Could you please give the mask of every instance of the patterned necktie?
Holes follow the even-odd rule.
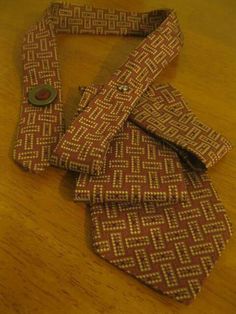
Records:
[[[157,187],[157,182],[169,182],[164,192],[168,193],[168,186],[175,190],[175,197],[169,198],[156,198],[152,193],[152,199],[131,198],[133,193],[129,193],[130,199],[114,201],[107,197],[118,191],[112,183],[116,175],[110,171],[111,161],[116,162],[118,157],[110,149],[106,157],[106,173],[95,177],[84,174],[79,174],[76,187],[75,200],[88,202],[92,219],[92,229],[93,245],[97,254],[124,271],[132,275],[159,292],[185,303],[190,303],[200,290],[202,282],[209,274],[231,235],[231,225],[221,202],[206,172],[194,170],[202,165],[211,166],[225,154],[230,148],[229,142],[221,135],[197,120],[178,91],[168,84],[150,87],[130,115],[129,120],[135,122],[158,139],[159,149],[162,153],[157,159],[159,163],[164,160],[164,164],[168,167],[160,167],[155,183],[158,193],[161,187]],[[131,152],[131,166],[128,170],[130,175],[144,174],[144,165],[149,162],[149,157],[154,158],[147,153],[143,162],[136,162],[136,166],[132,168],[132,159],[141,156],[136,152]],[[98,89],[95,85],[86,89],[78,107],[79,112],[89,104],[89,100]],[[163,146],[160,146],[160,138],[171,140],[171,147],[177,151],[181,151],[182,167],[178,170],[178,158],[174,151],[170,155],[168,146],[165,147],[163,155]],[[123,141],[123,134],[131,134],[124,129],[111,142],[111,148]],[[115,171],[120,171],[119,177],[126,175],[123,164],[116,164]],[[123,150],[133,145],[132,133],[126,140]],[[172,131],[174,126],[181,126],[184,130],[177,133]],[[145,187],[151,190],[152,184],[147,180]],[[126,188],[129,183],[132,188],[132,183],[122,181]],[[180,185],[183,174],[185,186]],[[149,170],[147,178],[153,173],[153,169]],[[104,194],[109,188],[109,195]],[[165,169],[166,173],[162,173],[161,169]],[[164,121],[166,129],[162,126]]]
[[[204,278],[208,275],[231,235],[230,223],[223,207],[205,171],[222,158],[231,148],[230,143],[221,135],[198,120],[188,107],[181,94],[170,85],[154,85],[153,81],[178,54],[182,43],[182,37],[175,13],[171,10],[157,10],[150,12],[138,13],[109,9],[102,9],[82,5],[53,3],[45,12],[42,18],[25,34],[23,46],[24,82],[22,107],[17,137],[13,155],[15,161],[28,170],[36,172],[45,170],[50,164],[59,167],[78,172],[74,200],[87,202],[92,220],[92,234],[95,251],[103,258],[160,292],[188,304],[199,291]],[[141,43],[128,57],[124,64],[119,67],[104,85],[86,87],[78,106],[78,110],[69,128],[65,132],[61,88],[61,83],[56,46],[56,37],[57,33],[109,35],[132,35],[145,37]]]

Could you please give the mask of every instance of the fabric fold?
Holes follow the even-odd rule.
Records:
[[[184,199],[186,191],[183,175],[182,167],[176,153],[165,144],[155,139],[130,121],[126,121],[122,129],[113,139],[110,143],[104,162],[104,167],[103,174],[94,176],[82,173],[78,175],[75,193],[75,200],[82,201],[92,204],[122,202],[133,204],[135,203],[154,202],[158,204],[167,203],[175,203]]]
[[[73,121],[68,130],[63,136],[52,153],[51,162],[54,166],[58,166],[94,175],[98,175],[103,173],[103,163],[108,147],[109,143],[123,125],[137,101],[154,80],[178,54],[182,43],[182,39],[180,30],[176,16],[174,12],[167,11],[166,17],[156,30],[149,34],[128,57],[124,64],[119,67],[105,84],[99,90],[97,95],[93,97],[89,104],[81,114]],[[158,16],[159,11],[155,11]],[[163,17],[163,11],[160,12]]]
[[[136,103],[134,108],[127,119],[158,139],[163,141],[178,153],[181,158],[193,169],[199,171],[204,170],[213,166],[231,150],[232,146],[228,139],[218,132],[199,120],[189,107],[183,96],[179,91],[169,84],[151,84]],[[93,85],[84,89],[82,98],[77,107],[78,114],[84,110],[88,105],[91,98],[96,95],[101,86]]]
[[[75,170],[75,166],[81,172],[97,174],[101,171],[108,144],[112,138],[122,126],[133,107],[135,102],[148,86],[173,59],[178,55],[182,42],[182,37],[175,12],[168,9],[140,13],[109,9],[96,8],[92,6],[64,3],[52,3],[44,13],[41,19],[25,34],[23,44],[23,64],[24,80],[23,97],[21,108],[20,120],[13,155],[14,160],[25,168],[31,171],[42,171],[48,167],[50,163],[57,166]],[[74,120],[71,126],[64,135],[63,107],[61,93],[61,79],[57,52],[56,35],[61,33],[68,34],[79,34],[137,36],[145,37],[135,50],[129,54],[126,61],[113,73],[97,96],[92,100],[90,105],[79,118]],[[33,107],[28,98],[29,92],[34,87],[43,84],[49,84],[57,91],[58,97],[49,107]],[[78,128],[83,136],[78,136]],[[124,92],[123,85],[129,89]]]

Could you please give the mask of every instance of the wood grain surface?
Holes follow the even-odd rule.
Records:
[[[22,80],[21,45],[23,34],[40,16],[49,3],[49,0],[0,0],[0,87],[1,137],[0,166],[1,170],[0,185],[0,314],[18,313],[23,314],[68,314],[81,313],[85,314],[102,313],[106,314],[135,313],[145,314],[196,313],[236,313],[236,239],[234,235],[196,300],[189,306],[183,305],[160,295],[107,263],[94,254],[91,248],[89,216],[84,204],[73,203],[74,175],[60,169],[50,168],[44,173],[37,175],[25,172],[12,161],[12,147],[19,117]],[[145,11],[158,8],[168,7],[176,9],[185,38],[185,43],[180,56],[158,79],[159,82],[169,82],[183,93],[190,106],[200,119],[225,135],[235,144],[236,140],[236,56],[236,0],[159,0],[128,0],[101,0],[88,3],[103,7],[119,8],[135,11]],[[79,98],[78,86],[104,82],[125,59],[127,55],[142,39],[134,38],[87,36],[60,36],[58,38],[58,48],[61,65],[63,89],[67,125],[70,121]],[[236,149],[235,149],[210,171],[210,175],[235,227],[236,213],[235,209],[236,197],[235,185],[236,171]]]

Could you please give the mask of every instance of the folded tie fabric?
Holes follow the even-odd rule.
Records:
[[[212,184],[207,175],[194,172],[186,168],[186,174],[185,179],[188,189],[186,200],[174,205],[157,205],[153,203],[130,205],[119,203],[115,204],[95,205],[90,206],[92,221],[93,246],[98,254],[109,262],[138,279],[158,292],[171,297],[179,301],[187,304],[191,302],[199,292],[204,279],[208,276],[231,235],[231,226],[222,203],[220,202]]]
[[[204,280],[209,274],[231,235],[231,225],[224,208],[204,168],[211,166],[225,154],[231,147],[229,142],[221,135],[197,120],[197,119],[187,106],[179,92],[170,85],[152,85],[147,91],[148,97],[143,96],[129,117],[128,121],[122,131],[112,140],[104,163],[105,167],[103,175],[92,176],[82,173],[78,175],[75,196],[75,200],[90,202],[89,208],[92,219],[92,226],[93,246],[97,254],[124,271],[130,274],[157,291],[187,304],[193,300],[199,291]],[[152,137],[150,134],[154,135],[150,145],[159,144],[159,151],[164,159],[163,166],[159,166],[161,160],[159,154],[154,155],[160,161],[154,164],[150,162],[149,158],[153,159],[153,154],[144,151],[144,162],[140,157],[140,151],[129,151],[133,144],[142,149],[141,138],[148,139],[149,144]],[[92,86],[85,89],[78,107],[78,115],[88,105],[90,100],[97,91],[99,87]],[[182,190],[180,194],[175,193],[175,197],[160,198],[158,182],[167,182],[164,194],[173,189],[177,193],[177,186],[182,183]],[[143,177],[145,186],[150,189],[147,198],[141,198],[142,193],[132,193],[136,188],[129,190],[130,185],[142,182]],[[166,132],[160,125],[164,122],[173,127],[177,125],[185,128],[183,133]],[[179,167],[173,167],[179,160],[176,150],[182,153],[181,177],[178,175]],[[119,200],[120,186],[126,186],[127,198],[122,193]],[[135,182],[127,181],[124,169],[128,169],[129,177],[134,177]],[[169,175],[162,176],[160,169],[166,169]],[[150,165],[146,174],[142,163]],[[158,171],[153,182],[151,179],[155,169]],[[170,155],[169,144],[176,149]],[[199,138],[195,143],[192,139],[196,133]],[[168,137],[167,145],[162,142]],[[200,171],[196,171],[200,166],[204,166]],[[137,123],[141,128],[136,127],[133,122]],[[124,137],[129,144],[125,145]],[[153,187],[157,192],[151,192]],[[200,149],[204,144],[205,150]],[[167,116],[169,111],[171,115]]]
[[[103,9],[85,5],[53,3],[44,13],[41,19],[25,34],[23,44],[23,97],[16,141],[13,151],[13,159],[24,168],[34,172],[44,171],[50,165],[76,172],[75,200],[86,202],[91,216],[93,246],[98,255],[157,291],[185,303],[191,302],[200,290],[203,281],[209,274],[231,235],[231,224],[223,206],[218,197],[207,174],[207,168],[214,166],[231,148],[229,141],[223,136],[198,120],[189,108],[181,94],[169,84],[153,84],[157,77],[179,53],[183,40],[175,12],[169,9],[140,13],[111,9]],[[56,37],[58,33],[75,34],[138,36],[145,37],[135,50],[130,53],[127,59],[111,76],[104,85],[93,85],[86,88],[78,105],[77,111],[69,127],[65,130],[60,72],[57,54]]]
[[[211,167],[217,162],[231,149],[231,145],[227,139],[219,133],[200,121],[189,108],[185,100],[179,91],[169,84],[151,84],[135,104],[134,108],[127,119],[152,134],[156,137],[163,140],[179,153],[179,154],[193,169],[200,170]],[[92,85],[83,90],[83,96],[78,106],[78,112],[84,111],[92,97],[98,93],[100,86]]]
[[[168,202],[172,203],[184,199],[186,189],[183,178],[183,172],[177,154],[166,145],[157,141],[131,122],[127,121],[120,132],[115,136],[111,142],[103,164],[104,170],[102,175],[91,176],[87,174],[80,173],[78,177],[76,189],[76,200],[88,202],[94,204],[99,203],[122,202],[136,203],[151,202],[165,203]]]

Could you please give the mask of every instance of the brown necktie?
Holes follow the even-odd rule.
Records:
[[[136,188],[138,183],[126,182],[125,177],[128,170],[129,176],[144,175],[144,165],[149,162],[150,155],[146,152],[144,160],[139,162],[140,166],[132,167],[132,158],[137,158],[141,156],[136,152],[122,156],[121,160],[130,162],[130,167],[124,168],[119,159],[114,153],[113,147],[122,142],[124,134],[130,134],[125,128],[112,141],[107,155],[105,159],[106,171],[103,175],[91,176],[84,174],[79,174],[76,188],[75,199],[90,202],[90,211],[92,219],[92,229],[93,245],[96,252],[102,257],[119,268],[132,275],[159,292],[174,298],[179,301],[189,303],[197,295],[204,280],[209,274],[231,235],[231,224],[212,184],[206,172],[194,170],[196,167],[212,165],[230,149],[230,144],[223,136],[198,121],[188,108],[179,92],[169,85],[150,86],[145,95],[128,118],[156,137],[160,154],[157,158],[159,165],[164,161],[166,168],[161,166],[158,170],[157,178],[154,182],[165,182],[166,177],[168,184],[164,187],[167,194],[170,187],[174,187],[175,197],[156,198],[154,193],[151,199],[144,199],[144,193],[139,194],[143,198],[132,198],[132,193],[129,192],[130,199],[118,200],[109,199],[106,190],[111,197],[117,190],[113,183],[116,176],[110,169],[111,163],[119,161],[115,168],[119,173],[119,177],[123,177],[122,184],[132,190],[133,184]],[[89,104],[89,100],[98,89],[93,86],[86,89],[78,107],[79,112]],[[168,146],[161,143],[159,138],[172,140],[171,146],[182,153],[181,177],[177,166],[178,158],[174,151],[170,155]],[[178,124],[183,128],[184,132],[168,132],[170,127]],[[149,170],[145,175],[147,179],[144,186],[151,191],[152,186],[148,180],[153,169]],[[126,137],[126,148],[123,144],[123,151],[134,144],[132,136]],[[161,187],[154,186],[158,196]],[[165,123],[166,129],[161,127],[161,121]],[[183,174],[184,186],[180,186]],[[189,137],[189,143],[182,140]],[[161,170],[167,170],[164,175]],[[179,188],[183,191],[176,193]],[[165,115],[170,112],[170,117]],[[140,191],[142,186],[140,179]],[[203,152],[202,146],[206,147]],[[142,147],[139,142],[138,147]],[[152,94],[153,99],[149,98]],[[149,136],[147,132],[145,137]]]
[[[230,224],[224,210],[206,173],[206,169],[212,166],[231,149],[230,143],[221,135],[198,120],[188,107],[181,94],[170,85],[154,85],[153,81],[178,54],[182,43],[182,37],[175,13],[171,10],[157,10],[150,12],[138,13],[109,9],[102,9],[82,5],[53,3],[45,12],[40,21],[25,34],[23,46],[24,78],[22,107],[16,143],[14,149],[14,160],[27,169],[35,172],[44,170],[49,164],[78,172],[75,194],[75,200],[88,203],[93,225],[92,229],[94,248],[99,255],[158,291],[174,298],[179,301],[188,303],[199,292],[203,279],[208,275],[230,236]],[[56,37],[57,33],[146,36],[142,42],[128,57],[125,63],[117,69],[103,86],[89,86],[84,92],[78,107],[78,111],[68,129],[64,132],[63,111],[60,77],[56,46]]]

